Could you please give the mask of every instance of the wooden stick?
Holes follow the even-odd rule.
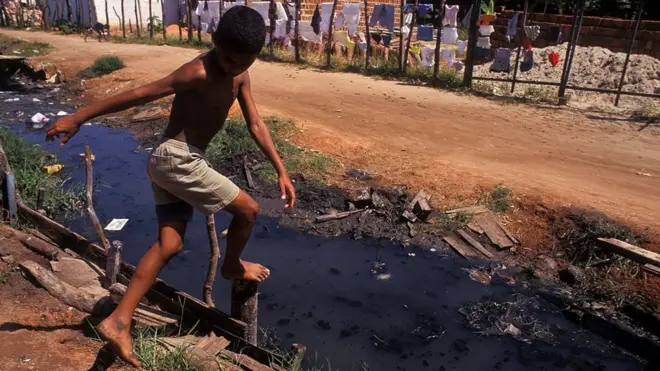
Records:
[[[258,319],[258,283],[254,281],[240,280],[234,280],[232,284],[231,299],[231,316],[236,319],[246,323],[247,329],[245,336],[245,340],[252,345],[257,345]]]
[[[360,210],[355,210],[351,211],[341,212],[334,214],[330,214],[318,216],[315,219],[316,222],[322,222],[341,219],[360,212],[365,211],[365,209],[358,209]]]
[[[125,0],[121,0],[121,23],[122,33],[123,39],[126,39],[126,32],[125,13],[125,9],[124,4]]]
[[[36,207],[37,211],[39,211],[43,210],[45,194],[45,190],[44,188],[40,188],[39,187],[38,192]]]
[[[307,348],[303,344],[291,344],[291,362],[289,366],[291,370],[300,370],[302,365]]]
[[[365,63],[365,71],[368,71],[370,62],[371,46],[371,41],[369,21],[370,21],[368,15],[368,1],[364,0],[364,11],[366,31],[366,40]]]
[[[112,300],[109,295],[103,295],[104,290],[98,290],[98,292],[93,292],[82,289],[78,289],[61,280],[49,271],[33,261],[28,260],[20,263],[20,266],[33,277],[53,296],[65,304],[87,313],[102,315],[108,314],[108,310],[111,309]]]
[[[405,75],[407,69],[410,47],[411,42],[414,28],[417,20],[418,4],[418,0],[415,0],[413,6],[413,14],[409,34],[407,39],[405,51],[403,61],[402,71]]]
[[[270,35],[268,44],[269,54],[272,57],[274,53],[274,34],[276,26],[275,19],[276,21],[276,14],[277,14],[275,2],[274,0],[270,0],[269,5],[268,18],[269,16],[269,35]]]
[[[161,6],[162,22],[162,26],[163,40],[166,44],[167,40],[166,28],[165,19],[165,6],[164,4],[165,0],[160,0]],[[220,1],[220,6],[222,9],[222,5],[224,0]],[[176,5],[180,8],[179,4]]]
[[[649,264],[660,268],[660,254],[653,252],[613,238],[608,239],[602,238],[598,238],[597,242],[597,246],[605,250],[610,251],[642,264]]]
[[[334,42],[333,41],[333,31],[334,17],[338,1],[339,0],[333,0],[333,4],[329,20],[330,21],[328,31],[327,53],[326,60],[326,67],[331,68],[331,55],[333,47]],[[327,16],[324,13],[323,17]]]
[[[485,256],[488,258],[492,258],[493,254],[486,248],[480,243],[469,235],[466,231],[462,230],[459,229],[457,232],[463,239],[475,249],[480,252]]]
[[[121,246],[111,245],[104,233],[103,228],[97,216],[93,206],[93,178],[92,155],[89,145],[85,147],[86,184],[86,191],[87,211],[96,232],[103,247],[108,254],[108,258],[106,262],[106,277],[109,285],[116,283],[116,275],[119,269],[120,262],[119,253],[120,255]]]
[[[248,187],[251,189],[256,189],[256,187],[252,177],[250,169],[248,163],[247,157],[244,157],[244,171],[246,179],[248,183]]]
[[[51,260],[58,259],[59,255],[65,255],[64,252],[55,246],[36,237],[24,232],[16,230],[6,225],[0,225],[0,230],[9,236],[17,238],[21,243],[31,250],[36,252],[46,257]]]
[[[149,21],[149,38],[152,39],[153,39],[153,21],[152,4],[152,0],[148,0]]]
[[[217,269],[218,262],[220,254],[217,235],[215,225],[214,215],[212,214],[206,217],[207,232],[210,245],[210,250],[209,265],[206,280],[203,289],[204,300],[206,304],[212,307],[215,307],[212,297],[212,291]]]

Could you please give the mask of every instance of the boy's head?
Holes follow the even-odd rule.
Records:
[[[221,68],[235,76],[247,70],[254,61],[264,45],[266,33],[266,29],[264,20],[260,14],[255,10],[244,6],[234,6],[223,15],[216,30],[212,35]]]

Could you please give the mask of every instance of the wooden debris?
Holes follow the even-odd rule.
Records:
[[[474,206],[454,209],[445,211],[446,215],[455,215],[461,213],[476,215],[481,214],[488,212],[488,210],[485,206],[481,205],[476,205],[478,206]]]
[[[248,163],[247,156],[245,156],[244,159],[243,164],[244,172],[246,179],[248,183],[248,187],[251,189],[256,189],[256,187],[251,174],[250,168]]]
[[[252,358],[244,354],[238,354],[230,351],[226,349],[220,350],[220,355],[225,358],[231,361],[235,364],[240,365],[244,370],[253,371],[272,371],[272,368],[258,362]]]
[[[160,337],[156,339],[166,350],[171,351],[178,349],[186,348],[190,348],[194,346],[200,339],[200,337],[193,335],[183,335],[185,336],[171,337]]]
[[[660,276],[660,268],[650,264],[646,264],[642,266],[642,267],[644,271]]]
[[[408,233],[411,238],[414,238],[416,234],[415,230],[414,229],[413,224],[410,222],[408,222],[406,223],[409,231],[409,233]]]
[[[171,325],[178,325],[180,321],[180,317],[171,314],[143,304],[139,304],[135,311],[133,317],[137,325],[147,327],[161,327]]]
[[[291,359],[290,365],[290,369],[295,370],[300,370],[302,365],[303,360],[307,349],[304,345],[298,344],[291,344],[291,356],[288,358]]]
[[[249,344],[257,345],[258,322],[258,283],[254,281],[240,280],[234,280],[232,284],[231,295],[231,316],[234,318],[243,322],[247,325],[247,329],[245,339]]]
[[[411,210],[405,209],[402,214],[402,218],[411,222],[413,222],[413,223],[417,221],[417,217]]]
[[[467,223],[467,227],[475,233],[479,234],[480,235],[484,233],[484,231],[475,221],[471,221]]]
[[[514,246],[514,242],[510,240],[506,234],[501,228],[497,220],[496,221],[496,216],[491,213],[485,213],[474,217],[474,221],[482,228],[492,243],[500,249],[506,249],[510,248]]]
[[[315,219],[316,222],[324,222],[334,220],[342,219],[354,214],[364,211],[364,209],[359,209],[359,210],[340,212],[336,213],[317,216]]]
[[[509,239],[515,244],[520,244],[520,241],[503,225],[498,219],[497,222],[499,226]]]
[[[597,246],[605,250],[610,251],[642,264],[648,264],[656,267],[660,267],[660,254],[653,252],[613,238],[608,239],[602,238],[597,238]]]
[[[6,222],[16,217],[17,213],[17,199],[15,181],[15,177],[13,173],[4,174],[4,178],[2,184],[2,198],[3,218]]]
[[[212,298],[212,294],[213,284],[215,279],[220,252],[218,242],[218,238],[216,232],[214,215],[212,213],[206,217],[207,225],[207,231],[210,247],[209,264],[205,283],[203,289],[204,300],[207,305],[214,307],[214,304]]]
[[[372,209],[367,209],[358,219],[359,223],[363,224],[366,220],[368,217],[373,211]]]
[[[483,254],[486,257],[490,259],[493,257],[493,253],[492,253],[485,247],[471,236],[465,231],[459,229],[457,232],[466,242],[476,250]]]
[[[371,196],[372,202],[375,208],[380,209],[384,209],[388,208],[391,204],[389,200],[383,196],[376,192],[373,192]]]
[[[218,354],[230,344],[228,340],[223,337],[219,337],[215,335],[215,333],[211,332],[206,336],[201,339],[195,346],[192,351],[194,355],[209,355],[214,357]]]
[[[469,271],[469,275],[470,279],[475,280],[473,281],[479,282],[485,285],[489,285],[491,283],[492,277],[487,273],[483,271],[476,269],[474,269]]]
[[[458,254],[467,259],[474,258],[478,257],[477,253],[474,251],[464,242],[457,236],[452,234],[443,238],[443,240],[449,244]]]
[[[365,208],[372,205],[372,201],[371,190],[369,187],[362,187],[350,191],[346,201],[355,205],[356,208],[361,209]]]
[[[110,286],[116,283],[117,278],[121,265],[121,252],[123,248],[123,244],[119,241],[114,240],[111,244],[107,252],[107,257],[105,274],[106,278],[106,285]]]
[[[45,189],[43,188],[39,188],[38,191],[36,207],[38,211],[40,211],[44,209]]]
[[[61,250],[55,246],[36,237],[24,232],[16,230],[6,225],[0,225],[0,230],[5,236],[17,238],[22,244],[31,250],[40,254],[52,260],[57,259],[61,256],[66,254]]]

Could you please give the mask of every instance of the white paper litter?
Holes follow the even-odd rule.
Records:
[[[128,221],[130,219],[113,219],[105,228],[105,230],[110,231],[121,231]]]
[[[39,124],[44,123],[49,121],[49,119],[44,115],[40,113],[38,113],[31,117],[31,122],[35,124]]]
[[[39,102],[42,101],[37,98],[33,98],[32,101],[35,102]]]
[[[59,111],[57,114],[57,116],[64,116],[68,115],[68,113],[64,111]]]

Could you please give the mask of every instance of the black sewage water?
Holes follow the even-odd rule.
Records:
[[[482,332],[468,329],[458,309],[475,302],[513,303],[527,297],[535,300],[533,290],[495,280],[487,286],[469,279],[466,262],[452,254],[409,247],[403,252],[398,244],[368,239],[356,241],[346,237],[327,238],[307,235],[279,226],[276,219],[260,216],[244,255],[245,259],[262,263],[271,269],[271,277],[261,285],[259,323],[265,330],[268,342],[278,342],[285,350],[293,341],[308,346],[307,367],[316,370],[609,370],[615,371],[642,370],[645,363],[596,336],[565,320],[550,303],[540,301],[531,314],[546,334],[540,339],[532,334],[522,334],[523,341],[510,336],[487,336]],[[99,125],[84,126],[75,138],[61,150],[57,144],[44,142],[44,128],[35,128],[28,122],[35,113],[55,114],[59,111],[72,112],[57,96],[48,97],[45,90],[37,93],[23,94],[4,92],[0,94],[0,123],[32,143],[43,146],[61,160],[72,183],[84,184],[84,167],[79,156],[88,143],[96,156],[94,167],[98,187],[95,196],[95,208],[104,225],[114,218],[130,219],[122,231],[110,233],[109,238],[124,241],[123,259],[135,265],[158,235],[150,185],[145,169],[148,151],[136,149],[139,145],[128,132]],[[183,253],[171,261],[159,277],[176,287],[200,298],[207,267],[209,250],[204,217],[197,213],[186,235]],[[214,285],[214,302],[223,311],[229,310],[229,283],[219,278]],[[94,235],[85,217],[67,223],[71,228],[93,239]],[[216,215],[217,231],[225,230],[230,218],[222,212]],[[260,200],[262,207],[277,207],[281,200]]]

